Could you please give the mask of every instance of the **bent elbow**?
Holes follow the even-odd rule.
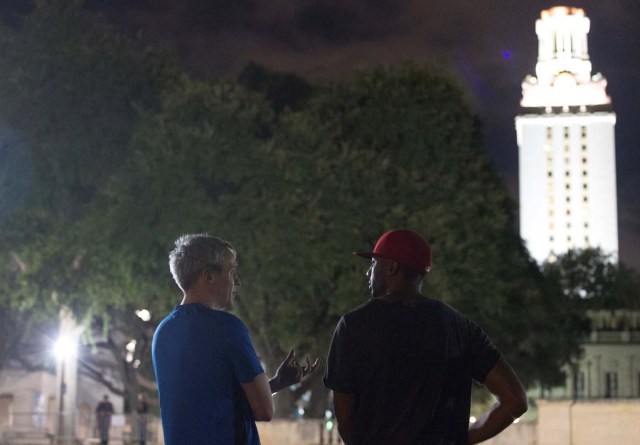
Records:
[[[255,421],[261,421],[268,422],[272,420],[274,416],[274,409],[273,405],[269,406],[265,406],[258,409],[253,412],[254,416]]]
[[[514,402],[511,407],[511,411],[514,418],[515,419],[520,417],[525,413],[527,412],[528,408],[528,403],[526,397],[523,397]]]
[[[270,422],[273,418],[273,413],[268,413],[270,414],[265,413],[265,414],[254,415],[254,417],[255,421]]]

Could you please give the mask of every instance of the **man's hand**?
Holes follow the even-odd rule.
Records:
[[[317,357],[313,364],[310,361],[309,357],[306,358],[305,366],[300,366],[295,359],[295,351],[292,349],[284,360],[279,366],[273,379],[269,382],[272,393],[275,393],[286,387],[299,383],[304,378],[315,370],[319,364],[319,360]]]

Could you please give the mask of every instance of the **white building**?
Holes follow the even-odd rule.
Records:
[[[527,76],[522,85],[523,93],[521,104],[525,113],[516,117],[517,140],[519,149],[519,168],[520,232],[533,258],[540,263],[573,248],[598,247],[617,258],[618,246],[614,126],[617,117],[610,110],[611,99],[606,95],[606,81],[600,73],[592,75],[587,42],[590,22],[581,8],[555,7],[544,11],[535,24],[540,46],[535,76]]]
[[[616,182],[614,129],[616,117],[610,110],[611,101],[605,91],[606,81],[601,74],[592,75],[587,42],[590,22],[581,8],[556,7],[543,11],[536,23],[539,46],[536,76],[527,76],[522,84],[523,94],[521,104],[525,112],[515,118],[519,152],[520,232],[533,258],[541,263],[574,248],[598,247],[617,258],[618,247]],[[587,313],[591,323],[591,335],[582,345],[583,354],[578,362],[566,367],[567,380],[565,387],[553,388],[545,393],[545,398],[600,399],[640,398],[640,311],[602,310]]]

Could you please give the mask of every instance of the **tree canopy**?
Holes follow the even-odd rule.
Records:
[[[555,338],[571,329],[546,310],[540,275],[513,229],[513,207],[506,190],[484,156],[476,121],[461,88],[446,75],[414,65],[363,72],[348,81],[318,86],[303,109],[276,114],[264,98],[227,81],[199,82],[185,79],[164,97],[160,111],[137,129],[126,171],[104,188],[92,215],[83,225],[91,233],[98,227],[106,246],[99,264],[109,264],[114,257],[119,268],[101,288],[132,284],[117,291],[140,301],[163,301],[167,308],[179,300],[166,272],[166,255],[179,233],[207,231],[230,240],[238,249],[243,285],[236,309],[249,325],[263,359],[271,370],[292,346],[323,357],[339,315],[369,298],[364,273],[369,265],[350,255],[353,250],[371,247],[381,233],[395,227],[410,227],[426,235],[434,248],[434,268],[427,280],[427,294],[456,306],[485,328],[530,382],[539,377],[527,364],[537,359],[541,366],[566,360],[576,345],[557,352],[534,333],[546,333]],[[320,376],[306,386],[317,384]]]
[[[27,367],[48,366],[52,364],[34,359],[23,346],[29,338],[29,326],[51,319],[49,329],[55,329],[55,316],[61,307],[71,308],[80,322],[91,324],[92,316],[108,315],[107,308],[115,303],[127,304],[116,294],[107,294],[94,291],[111,276],[104,272],[108,268],[95,262],[99,233],[94,232],[91,238],[83,238],[80,223],[106,182],[121,170],[129,156],[129,140],[140,119],[159,105],[161,92],[180,74],[173,56],[144,48],[94,15],[83,11],[80,2],[70,1],[39,2],[33,13],[15,27],[0,27],[0,142],[0,256],[4,270],[0,282],[0,308],[8,336],[0,352]],[[47,332],[50,344],[55,332]],[[9,327],[15,325],[21,328],[9,331]]]
[[[421,232],[433,246],[434,266],[426,281],[426,294],[455,306],[487,330],[527,382],[555,380],[558,374],[545,373],[550,364],[564,364],[577,350],[575,317],[562,318],[571,311],[528,256],[514,227],[514,207],[503,184],[485,157],[476,118],[463,89],[446,73],[414,64],[364,71],[342,81],[312,86],[297,78],[250,65],[238,81],[225,80],[197,81],[180,74],[172,58],[149,51],[66,2],[42,3],[18,30],[0,28],[0,121],[11,131],[2,141],[14,151],[0,160],[7,165],[24,165],[27,181],[12,176],[13,168],[0,168],[0,185],[15,198],[0,201],[0,256],[4,265],[0,297],[14,308],[34,310],[67,307],[96,330],[107,331],[93,342],[112,350],[122,370],[121,379],[137,389],[140,377],[149,376],[148,341],[153,328],[180,298],[168,272],[167,257],[174,239],[186,232],[207,232],[228,239],[238,251],[243,286],[235,309],[250,328],[261,357],[271,372],[291,347],[324,358],[338,316],[369,299],[364,274],[368,266],[350,252],[372,247],[380,233],[401,226]],[[325,413],[326,396],[319,374],[281,398],[287,406],[311,389],[315,415]],[[137,340],[140,376],[132,371],[135,361],[123,360],[124,343]],[[133,316],[133,309],[148,308],[154,316],[146,325]]]

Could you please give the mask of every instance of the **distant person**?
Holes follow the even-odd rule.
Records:
[[[316,368],[318,361],[301,366],[296,363],[293,350],[287,356],[278,369],[274,378],[268,381],[254,348],[247,328],[239,318],[222,310],[231,307],[240,283],[235,249],[227,242],[214,236],[189,234],[179,238],[169,256],[170,269],[176,283],[183,292],[182,302],[160,323],[154,335],[152,347],[152,356],[157,380],[165,445],[209,445],[260,444],[255,421],[270,421],[274,414],[273,393],[298,382]]]
[[[109,431],[111,424],[111,419],[114,412],[113,406],[109,399],[108,395],[105,394],[102,401],[97,404],[96,411],[96,417],[99,436],[101,445],[108,445],[109,439]]]
[[[418,233],[408,230],[393,230],[381,236],[372,252],[360,252],[355,254],[371,259],[371,265],[367,273],[372,299],[347,313],[338,322],[330,348],[324,380],[326,386],[333,390],[333,402],[339,432],[346,445],[462,445],[478,443],[496,435],[528,409],[525,392],[518,378],[484,331],[450,306],[421,294],[421,285],[432,264],[431,248]],[[478,421],[469,427],[471,380],[481,383],[497,398],[496,404]]]
[[[147,438],[147,417],[149,409],[149,406],[146,395],[142,393],[137,395],[136,414],[136,437],[139,445],[145,445]]]

